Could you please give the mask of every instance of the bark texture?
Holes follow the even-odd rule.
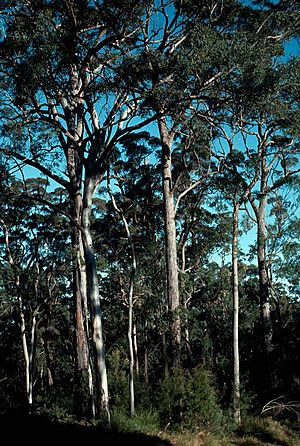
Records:
[[[174,368],[179,367],[180,357],[181,329],[179,310],[180,301],[179,296],[178,269],[177,252],[174,195],[172,183],[172,169],[171,150],[173,137],[170,135],[164,118],[159,119],[159,126],[162,148],[162,180],[164,207],[165,231],[165,246],[166,258],[167,280],[167,292],[168,302],[171,320],[171,325],[170,329],[171,335],[172,359]]]

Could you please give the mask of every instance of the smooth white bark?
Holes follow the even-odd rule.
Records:
[[[233,351],[234,383],[233,396],[234,418],[237,425],[241,425],[240,393],[240,378],[239,355],[239,286],[238,263],[238,229],[239,207],[239,203],[235,201],[234,203],[233,224],[232,249],[232,272],[233,294]]]
[[[96,405],[98,411],[106,411],[109,423],[110,422],[109,401],[107,373],[105,357],[105,353],[102,324],[102,317],[99,287],[97,272],[95,255],[90,226],[91,226],[91,210],[92,200],[95,188],[95,184],[91,181],[87,181],[85,185],[83,210],[82,215],[83,237],[83,242],[86,265],[88,297],[91,308],[91,316],[92,336],[94,349],[97,387],[98,396]]]

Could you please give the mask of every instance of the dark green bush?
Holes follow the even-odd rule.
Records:
[[[163,380],[160,393],[158,394],[157,405],[160,417],[162,423],[171,427],[183,429],[206,429],[212,432],[218,432],[222,430],[223,419],[223,415],[218,401],[218,397],[212,374],[202,367],[198,367],[192,370],[178,370],[168,377]]]

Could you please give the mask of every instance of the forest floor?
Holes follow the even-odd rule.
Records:
[[[63,440],[71,444],[83,444],[95,442],[100,446],[106,446],[122,444],[132,446],[276,446],[300,446],[300,426],[299,422],[289,426],[280,423],[270,418],[249,423],[243,427],[240,431],[222,438],[203,431],[196,432],[170,433],[165,432],[154,435],[150,435],[140,432],[121,432],[114,430],[104,429],[99,426],[94,425],[62,421],[50,419],[45,416],[25,416],[13,414],[15,415],[0,415],[1,438],[9,439],[9,443],[14,444],[21,440],[23,444],[28,442],[32,445],[45,443],[54,445]]]
[[[279,422],[271,418],[266,418],[262,419],[250,419],[246,421],[242,427],[238,430],[221,438],[209,433],[203,431],[195,433],[185,433],[167,437],[173,446],[276,446],[300,446],[300,420],[288,424]]]

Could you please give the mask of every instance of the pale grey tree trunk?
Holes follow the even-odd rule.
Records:
[[[90,337],[89,314],[88,306],[87,287],[86,267],[85,263],[84,252],[84,247],[82,238],[82,234],[80,231],[79,245],[78,258],[78,262],[80,274],[81,307],[83,316],[85,343],[86,358],[87,362],[88,388],[89,397],[91,413],[94,418],[96,414],[95,404],[93,375],[91,364],[90,352],[90,348],[88,340]]]
[[[266,197],[265,195],[260,201],[258,208],[257,219],[257,250],[258,264],[259,278],[260,300],[261,316],[263,328],[265,346],[268,356],[273,352],[273,329],[271,319],[270,294],[266,257],[266,223],[265,221]]]
[[[18,298],[19,306],[20,328],[22,346],[25,366],[25,384],[27,401],[30,408],[30,397],[29,399],[30,391],[30,364],[29,353],[27,343],[26,332],[26,328],[25,317],[23,309],[23,303],[21,295],[19,294]]]
[[[94,395],[94,386],[92,368],[92,367],[90,363],[89,361],[88,370],[88,379],[89,393],[89,397],[91,409],[91,413],[93,418],[97,417],[96,416],[95,398]]]
[[[185,309],[184,318],[184,326],[185,324],[184,333],[185,343],[189,364],[192,365],[193,363],[193,354],[191,349],[190,340],[190,336],[188,318],[188,304],[191,299],[191,295],[189,296],[184,296],[184,311]],[[185,240],[184,240],[181,245],[181,272],[182,274],[186,274],[186,245],[187,241]]]
[[[135,403],[134,380],[134,366],[135,362],[134,355],[134,343],[133,320],[133,304],[134,282],[135,278],[137,265],[136,258],[135,249],[130,230],[127,220],[122,210],[117,205],[114,196],[110,191],[110,194],[114,208],[119,214],[121,218],[125,228],[126,234],[131,252],[131,268],[129,289],[128,298],[128,331],[129,353],[130,358],[129,371],[130,407],[130,413],[133,417],[135,413]]]
[[[29,363],[29,387],[28,400],[29,406],[31,409],[33,402],[33,383],[34,375],[33,377],[34,365],[34,356],[35,346],[36,332],[37,318],[37,314],[34,310],[32,321],[31,332],[30,346]]]
[[[232,242],[232,273],[233,295],[233,373],[234,377],[233,394],[233,398],[234,418],[237,425],[241,425],[240,393],[240,379],[239,356],[239,286],[238,263],[238,240],[239,218],[239,210],[240,206],[238,202],[234,199],[233,221]]]
[[[86,271],[88,298],[91,309],[91,321],[92,335],[95,359],[96,378],[97,388],[97,398],[96,407],[98,412],[104,411],[107,415],[109,423],[110,422],[109,401],[107,373],[105,357],[105,352],[102,325],[102,316],[100,298],[98,278],[97,274],[96,261],[91,231],[91,212],[92,200],[96,184],[94,180],[90,179],[86,179],[85,185],[83,205],[82,218],[83,244],[86,264]]]
[[[134,276],[135,272],[133,272],[130,279],[129,300],[129,304],[128,315],[129,319],[128,324],[128,340],[129,344],[130,362],[129,371],[130,393],[130,413],[133,417],[135,413],[135,403],[134,380],[134,360],[133,337],[133,290]]]
[[[180,301],[179,296],[178,269],[177,254],[176,231],[174,196],[172,181],[172,171],[171,150],[173,137],[170,135],[164,118],[160,118],[158,122],[162,148],[162,173],[164,208],[165,230],[165,244],[166,258],[167,280],[167,290],[168,302],[171,319],[171,325],[170,330],[171,336],[172,356],[173,368],[179,367],[180,357],[181,329],[179,310]]]

